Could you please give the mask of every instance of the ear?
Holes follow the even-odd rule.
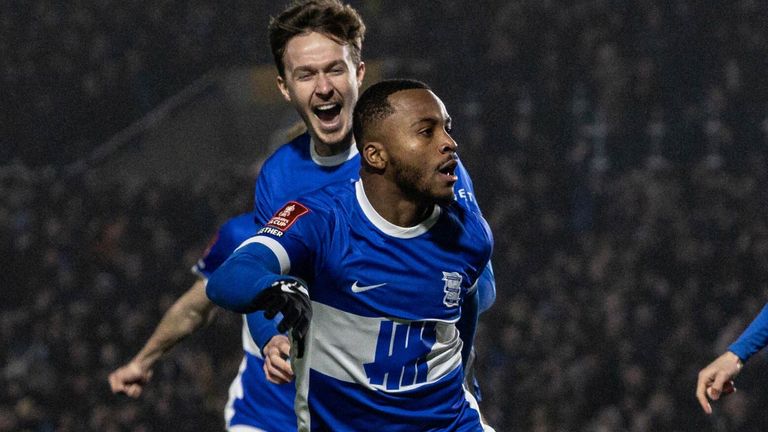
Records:
[[[289,90],[286,83],[285,79],[279,75],[277,77],[277,86],[284,98],[287,102],[291,102],[291,98]]]
[[[356,74],[356,76],[358,87],[361,87],[364,79],[366,69],[365,67],[365,63],[361,61],[357,67]]]
[[[366,164],[378,170],[383,170],[388,164],[388,155],[384,146],[380,142],[374,141],[364,143],[361,155],[364,159]]]

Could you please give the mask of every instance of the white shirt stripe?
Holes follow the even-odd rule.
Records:
[[[279,262],[281,274],[287,274],[290,270],[290,259],[287,252],[281,244],[275,240],[269,237],[257,235],[246,240],[235,250],[237,250],[249,244],[256,243],[262,244],[271,250],[275,255]]]

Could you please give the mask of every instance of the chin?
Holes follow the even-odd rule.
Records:
[[[434,200],[436,204],[443,205],[448,205],[454,201],[454,195],[452,190],[451,193],[447,195],[438,195],[434,196]]]
[[[329,145],[333,145],[341,143],[345,138],[348,135],[341,130],[334,132],[322,132],[315,130],[315,136],[324,144]]]

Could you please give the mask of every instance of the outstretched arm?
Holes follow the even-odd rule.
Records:
[[[211,301],[224,308],[232,311],[244,314],[264,310],[253,302],[258,296],[274,282],[281,279],[291,277],[282,275],[280,262],[273,252],[267,247],[260,243],[249,240],[232,254],[211,276],[206,287],[206,294]]]
[[[726,395],[735,391],[733,380],[750,357],[768,345],[768,305],[766,305],[747,328],[733,344],[729,346],[728,351],[720,356],[699,372],[697,383],[696,396],[705,413],[712,414],[712,409],[707,397],[711,400],[718,400],[721,395]]]
[[[712,400],[718,400],[720,396],[729,394],[735,391],[733,380],[742,368],[743,364],[736,354],[729,351],[721,355],[706,367],[699,372],[696,392],[696,396],[702,408],[706,414],[712,414],[712,408],[708,398]]]
[[[766,305],[748,327],[732,345],[727,349],[739,357],[745,363],[749,358],[767,345],[768,345],[768,305]]]
[[[307,289],[303,281],[295,277],[282,274],[283,265],[271,249],[259,241],[263,241],[269,244],[275,240],[256,238],[245,243],[212,275],[207,286],[206,293],[213,302],[227,309],[241,313],[249,313],[264,309],[264,318],[273,319],[277,313],[282,313],[283,317],[277,328],[280,333],[290,329],[297,346],[298,357],[303,357],[304,341],[311,317],[311,308]]]
[[[216,310],[215,305],[205,296],[205,279],[198,279],[187,292],[182,295],[166,312],[150,337],[140,351],[129,362],[112,372],[109,376],[109,382],[113,393],[123,393],[134,398],[139,397],[152,375],[152,368],[156,361],[187,336],[210,321],[213,317]]]

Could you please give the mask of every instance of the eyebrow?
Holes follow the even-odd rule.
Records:
[[[322,65],[318,67],[313,65],[301,65],[293,68],[293,72],[300,71],[310,71],[330,69],[336,66],[341,65],[345,65],[345,60],[338,59]]]
[[[413,122],[410,126],[410,127],[414,127],[420,123],[424,123],[425,122],[431,124],[429,125],[434,125],[440,123],[441,120],[444,120],[445,124],[448,125],[452,124],[452,118],[449,116],[445,117],[447,118],[441,119],[437,119],[433,117],[425,117],[417,120]]]

